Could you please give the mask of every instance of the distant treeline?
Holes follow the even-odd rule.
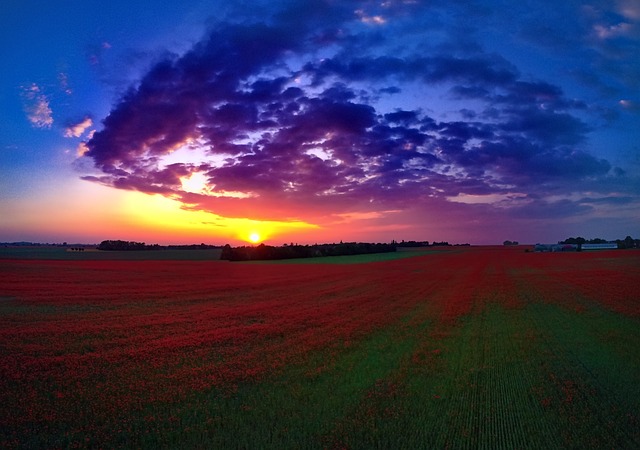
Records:
[[[405,248],[424,247],[428,247],[429,245],[429,241],[418,241],[412,240],[408,241],[402,240],[402,241],[398,243],[392,240],[392,244],[394,244],[398,247]]]
[[[229,245],[225,245],[222,250],[221,259],[232,261],[273,260],[333,256],[353,255],[379,253],[396,252],[396,244],[372,243],[342,243],[336,244],[294,245],[286,245],[278,247],[261,244],[255,247],[249,246],[245,246],[233,248]]]
[[[158,244],[146,244],[143,242],[116,240],[103,240],[97,247],[98,250],[111,251],[136,251],[159,250],[188,250],[211,249],[217,249],[222,248],[219,246],[203,244],[173,245],[162,246]]]
[[[568,238],[563,241],[557,242],[560,244],[572,244],[580,246],[583,244],[601,244],[608,243],[612,242],[617,244],[619,249],[636,248],[640,248],[640,239],[634,239],[630,236],[626,236],[626,239],[617,239],[613,241],[608,241],[600,238],[590,239],[586,239],[582,237],[572,237]]]
[[[66,242],[62,243],[45,243],[22,241],[17,242],[0,242],[0,245],[6,247],[65,247],[68,245]],[[87,244],[71,244],[77,246],[87,246]]]
[[[446,241],[435,241],[430,244],[429,241],[417,241],[413,240],[407,241],[402,240],[402,241],[398,243],[394,241],[391,243],[397,247],[404,248],[424,247],[435,246],[449,246],[453,245]],[[470,244],[466,243],[464,244],[452,244],[455,246],[470,246]]]

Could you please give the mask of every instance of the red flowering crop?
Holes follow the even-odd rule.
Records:
[[[225,417],[220,413],[238,402],[237,413],[247,418],[263,407],[242,400],[246,390],[277,392],[280,378],[290,380],[284,394],[293,401],[316,383],[331,391],[329,380],[344,380],[343,392],[357,392],[359,398],[334,400],[357,419],[342,418],[332,425],[336,412],[328,405],[316,417],[320,443],[349,441],[348,430],[361,423],[378,426],[370,417],[401,420],[410,403],[404,395],[412,389],[411,374],[435,374],[452,369],[452,376],[464,366],[448,366],[466,321],[484,317],[485,310],[497,307],[515,316],[533,305],[553,305],[573,311],[597,308],[637,318],[640,311],[634,285],[640,274],[639,253],[631,251],[563,254],[528,254],[518,248],[447,248],[437,253],[384,262],[348,265],[310,264],[252,264],[211,261],[80,261],[0,260],[0,423],[0,447],[74,447],[139,445],[171,441],[175,428],[182,439],[197,430],[196,444],[224,442]],[[447,389],[468,385],[428,385],[428,402],[447,402]],[[568,398],[580,392],[567,379],[545,377]],[[554,406],[552,391],[538,387],[536,405]],[[292,422],[284,436],[290,436],[300,411],[279,405]],[[339,375],[357,365],[364,374],[362,379]],[[367,353],[381,360],[365,365]],[[389,373],[389,379],[367,379]],[[320,401],[323,395],[307,393]]]

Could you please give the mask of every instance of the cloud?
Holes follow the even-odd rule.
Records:
[[[640,77],[640,62],[636,56],[640,50],[640,27],[638,3],[632,0],[628,1],[605,2],[597,7],[586,8],[589,13],[584,23],[590,28],[582,33],[589,45],[590,53],[584,52],[584,56],[591,62],[591,69],[597,71],[602,78],[606,77],[618,85],[622,92],[637,91]]]
[[[583,216],[593,211],[592,205],[565,199],[554,201],[549,201],[542,199],[537,199],[527,204],[516,208],[509,212],[510,217],[518,219],[536,220],[545,219],[557,219],[580,216]]]
[[[634,101],[627,99],[623,99],[619,101],[619,104],[623,109],[634,112],[639,112],[640,110],[640,103],[636,101]]]
[[[616,3],[616,8],[621,15],[627,19],[630,20],[640,21],[640,5],[637,1],[633,0],[618,0]]]
[[[105,52],[109,51],[112,47],[111,42],[103,41],[98,43],[94,43],[86,47],[86,57],[90,64],[96,66],[102,64]]]
[[[76,154],[78,157],[82,157],[83,156],[87,153],[89,152],[89,148],[87,146],[85,142],[80,142],[82,143],[79,143],[76,149]]]
[[[44,94],[43,94],[41,89],[36,83],[32,83],[29,87],[23,87],[22,94],[24,102],[24,108],[27,115],[27,118],[34,128],[50,128],[53,123],[52,111],[50,107],[50,103],[48,97]]]
[[[500,56],[480,52],[452,55],[435,48],[418,53],[411,45],[399,51],[406,37],[380,33],[361,20],[372,17],[359,9],[366,2],[347,2],[352,8],[316,1],[280,9],[269,18],[247,18],[240,22],[220,23],[183,55],[165,56],[115,104],[99,130],[82,147],[80,153],[92,159],[100,174],[84,178],[117,188],[165,195],[183,202],[185,208],[205,210],[230,217],[328,222],[341,215],[393,211],[450,202],[487,203],[516,208],[524,201],[575,188],[576,183],[608,176],[610,163],[589,153],[585,145],[591,129],[582,119],[586,104],[569,98],[553,83],[523,77],[514,65]],[[434,90],[463,112],[454,116],[437,112],[439,97],[416,94]],[[185,189],[184,180],[196,176],[208,185],[202,189]],[[550,205],[561,210],[581,212],[587,207],[570,207],[539,201],[538,210]],[[168,164],[167,160],[184,152],[199,156]],[[352,53],[350,49],[366,41],[368,52]],[[386,7],[384,12],[398,21],[403,17]],[[71,136],[84,132],[86,128],[69,128]],[[415,26],[411,15],[402,19]]]
[[[64,72],[59,72],[58,75],[58,81],[60,89],[67,95],[72,95],[74,91],[70,88],[68,74]]]
[[[68,123],[64,131],[64,136],[69,138],[74,137],[79,137],[83,135],[85,131],[93,125],[93,121],[91,117],[85,116],[82,120]]]
[[[381,15],[375,15],[371,16],[366,14],[364,10],[358,8],[355,12],[360,21],[367,24],[382,25],[388,21]]]
[[[609,39],[618,37],[623,36],[628,36],[632,34],[634,29],[633,25],[629,23],[622,22],[617,24],[611,25],[600,25],[598,24],[594,26],[594,31],[598,38],[603,39]]]

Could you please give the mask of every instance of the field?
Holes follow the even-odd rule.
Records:
[[[184,250],[180,249],[169,249],[142,251],[99,251],[94,248],[88,248],[81,252],[74,252],[64,247],[48,246],[34,246],[14,247],[9,246],[5,247],[0,247],[0,259],[37,259],[56,260],[75,261],[98,260],[184,260],[192,261],[205,260],[216,260],[220,259],[221,249]]]
[[[248,263],[178,260],[0,259],[0,448],[446,448],[535,449],[640,448],[640,252],[633,250],[549,254],[525,253],[522,247],[474,247],[449,249],[392,260],[346,264]]]

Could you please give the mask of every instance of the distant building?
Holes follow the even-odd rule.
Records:
[[[534,252],[559,252],[584,251],[600,250],[609,249],[617,249],[618,245],[615,243],[581,244],[539,244],[539,243],[534,246]]]
[[[618,247],[617,243],[604,243],[590,244],[584,243],[586,244],[582,244],[581,248],[586,251],[591,250],[617,249]]]
[[[578,245],[574,244],[541,244],[539,243],[534,246],[534,252],[563,252],[578,251]]]

